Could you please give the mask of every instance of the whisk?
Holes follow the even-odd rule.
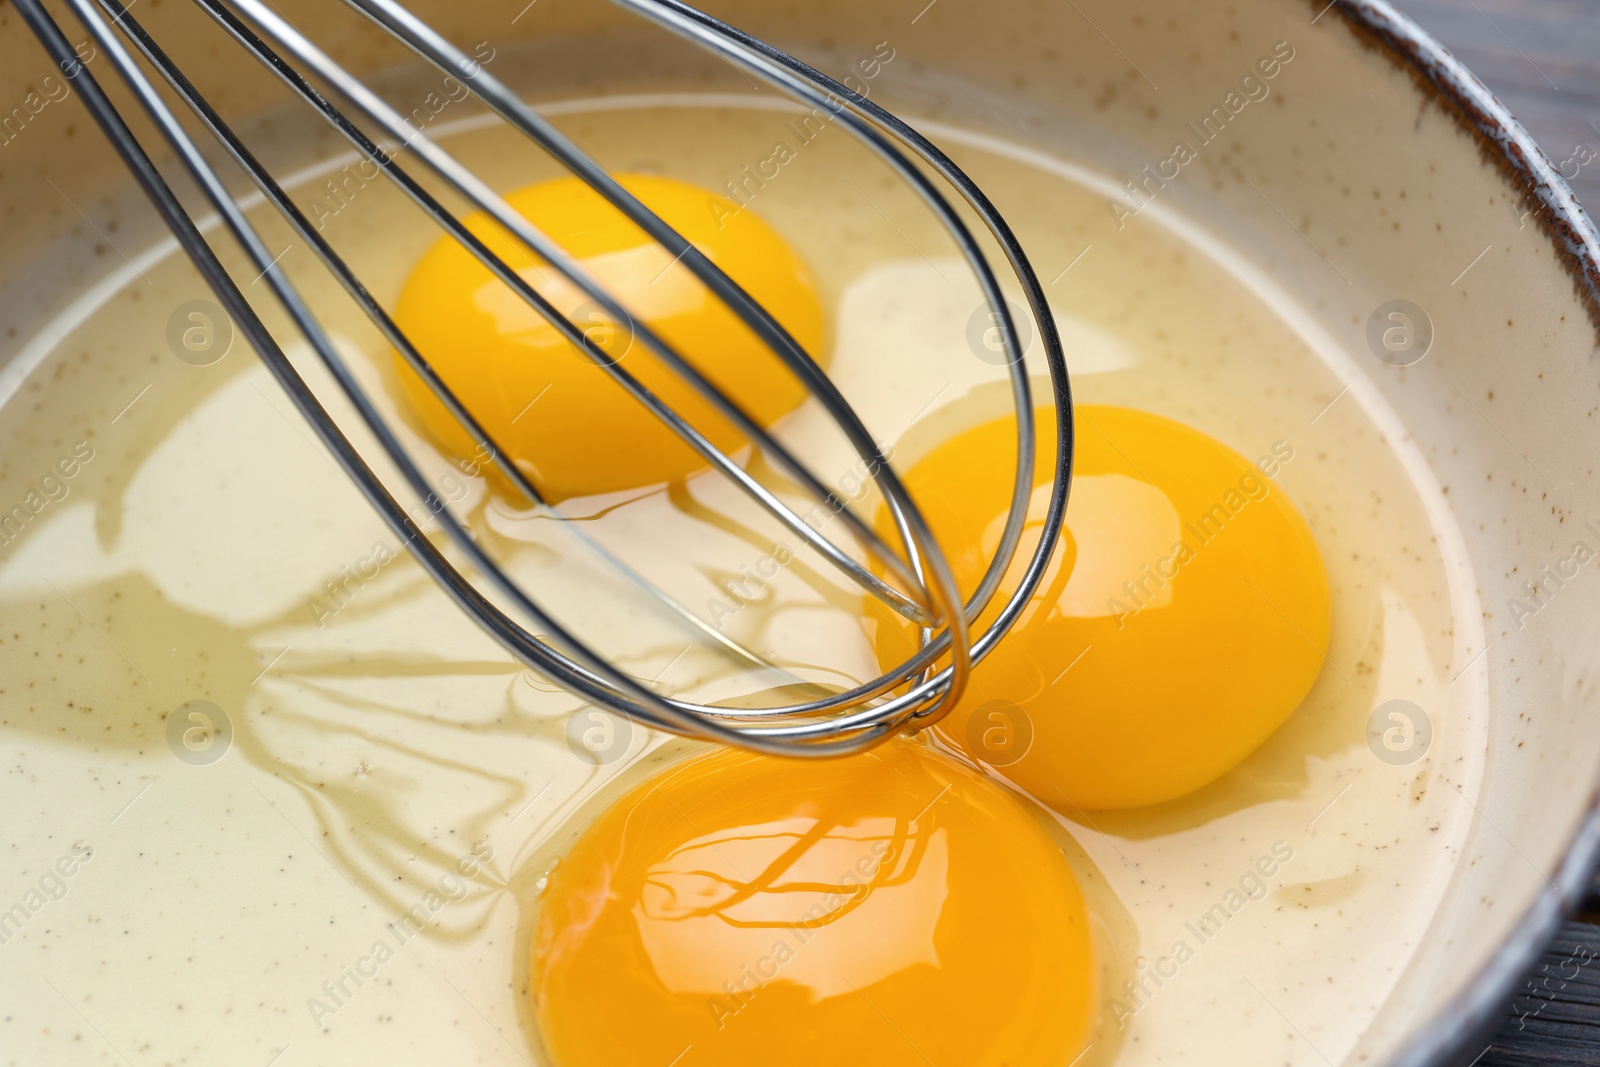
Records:
[[[243,171],[519,494],[546,514],[559,514],[440,378],[336,251],[121,0],[61,0],[89,34],[240,248],[275,302],[326,368],[409,488],[510,613],[456,567],[413,520],[308,386],[146,150],[40,0],[15,0],[22,17],[79,91],[86,107],[224,307],[341,468],[447,596],[522,663],[591,703],[650,727],[778,754],[821,756],[858,752],[897,732],[930,725],[952,709],[970,674],[1014,624],[1045,573],[1062,526],[1071,470],[1073,425],[1066,365],[1042,288],[1013,232],[980,189],[939,149],[903,121],[832,78],[679,0],[611,0],[621,8],[716,55],[809,108],[823,108],[908,184],[951,236],[979,285],[1005,352],[1016,419],[1017,461],[1003,534],[978,588],[963,602],[944,556],[905,487],[852,407],[817,363],[757,301],[505,85],[395,0],[344,0],[347,5],[437,69],[458,79],[480,103],[590,186],[683,266],[769,348],[818,401],[870,472],[893,522],[897,546],[889,545],[782,443],[627,309],[629,294],[607,292],[577,261],[262,0],[192,0],[243,52],[261,64],[439,226],[638,401],[751,499],[866,592],[918,627],[919,647],[908,659],[869,682],[806,700],[751,708],[700,704],[660,694],[584,644],[505,571],[430,484],[288,277],[146,71],[153,71]],[[612,321],[632,323],[636,339],[702,396],[796,485],[837,514],[867,563],[828,538],[623,367],[483,243],[406,169],[419,164],[584,293]],[[1018,550],[1031,496],[1036,437],[1032,395],[1015,326],[992,264],[936,180],[955,192],[985,225],[1022,290],[1051,377],[1056,414],[1055,479],[1037,543],[1017,587],[986,630],[973,632]],[[700,618],[592,540],[591,547],[710,642],[753,663],[767,662]]]

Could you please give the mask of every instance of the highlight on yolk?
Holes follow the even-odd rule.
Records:
[[[628,489],[682,478],[706,466],[703,459],[459,244],[448,236],[436,243],[410,272],[395,309],[395,321],[466,407],[551,501]],[[505,197],[510,205],[581,262],[598,283],[764,426],[800,405],[806,390],[757,337],[673,258],[578,178],[563,178],[527,187]],[[820,359],[824,317],[807,267],[773,230],[751,213],[701,188],[663,177],[618,175],[619,182],[678,231],[773,314],[807,352]],[[468,228],[591,339],[728,454],[745,444],[744,437],[648,348],[491,220],[481,213],[466,220]],[[441,446],[466,458],[478,447],[415,373],[397,357],[402,388],[414,411]]]
[[[1080,1053],[1094,1013],[1095,977],[1088,920],[1078,885],[1061,851],[1019,801],[985,777],[919,743],[896,737],[868,754],[824,761],[783,759],[730,750],[715,751],[670,768],[618,800],[587,829],[550,877],[533,936],[531,990],[540,1031],[556,1067],[681,1063],[682,1067],[806,1067],[841,1062],[926,1067],[926,1063],[1058,1067]]]
[[[1183,796],[1219,778],[1265,741],[1306,697],[1325,660],[1332,625],[1328,580],[1312,531],[1273,478],[1294,453],[1283,441],[1254,463],[1192,428],[1152,414],[1115,407],[1077,407],[1077,454],[1062,541],[1039,588],[1009,634],[976,669],[958,707],[936,729],[975,759],[998,769],[1037,799],[1064,812],[1144,806]],[[958,586],[969,594],[980,581],[1002,532],[1016,454],[1013,416],[972,428],[943,443],[910,469],[904,480],[950,560]],[[1050,493],[1055,425],[1053,410],[1042,408],[1034,490],[1020,551],[979,626],[985,629],[1017,584],[1038,539]],[[869,622],[879,659],[886,666],[904,661],[915,634],[869,604]]]

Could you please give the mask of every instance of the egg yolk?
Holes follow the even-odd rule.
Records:
[[[436,243],[410,272],[396,306],[394,320],[460,400],[549,500],[620,491],[679,479],[706,466],[704,460],[456,241],[447,237]],[[507,202],[582,264],[598,284],[764,426],[799,405],[804,387],[741,321],[663,249],[582,181],[563,177],[508,194]],[[618,181],[766,307],[806,351],[818,357],[823,337],[823,314],[810,273],[786,243],[753,213],[695,186],[663,177],[620,175]],[[598,306],[484,214],[468,217],[467,227],[609,356],[651,389],[725,453],[732,453],[746,442],[741,434],[635,336],[630,324],[609,320]],[[399,360],[399,380],[415,413],[441,446],[461,456],[473,456],[478,446],[408,365]]]
[[[1153,804],[1189,794],[1234,767],[1276,730],[1306,696],[1325,660],[1331,625],[1329,582],[1311,530],[1273,477],[1294,452],[1282,442],[1255,464],[1196,430],[1155,415],[1112,406],[1077,407],[1077,453],[1063,535],[1044,579],[1009,634],[976,669],[958,707],[937,727],[942,735],[1058,811],[1124,808]],[[976,589],[1002,534],[1016,454],[1014,417],[1008,416],[960,433],[915,464],[904,478],[966,593]],[[1040,535],[1053,475],[1054,411],[1040,408],[1036,480],[1022,542],[1000,590],[978,623],[985,628],[1017,586]],[[869,604],[877,655],[886,667],[903,661],[914,647],[915,633]]]
[[[647,780],[609,808],[587,829],[551,875],[533,936],[531,992],[545,1047],[558,1067],[613,1067],[620,1064],[795,1067],[844,1062],[923,1067],[929,1064],[1060,1067],[1080,1052],[1091,1022],[1095,984],[1088,919],[1077,884],[1060,849],[1015,798],[977,773],[923,745],[897,737],[868,754],[826,761],[780,759],[724,749],[691,759]]]

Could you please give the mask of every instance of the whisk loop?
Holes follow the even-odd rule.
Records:
[[[653,727],[777,754],[820,756],[859,752],[899,730],[937,722],[960,696],[970,670],[1004,637],[1041,581],[1062,527],[1070,474],[1074,428],[1065,362],[1043,290],[1014,234],[981,190],[940,150],[903,121],[828,76],[678,0],[612,0],[617,6],[716,55],[809,108],[823,108],[910,187],[950,235],[979,285],[1005,347],[1016,420],[1018,457],[1010,505],[998,546],[978,587],[964,603],[939,546],[896,473],[852,407],[815,360],[761,304],[503,83],[395,0],[345,0],[346,4],[431,65],[457,79],[483,105],[593,189],[685,268],[806,386],[857,454],[888,508],[898,545],[890,545],[795,454],[628,309],[629,294],[608,292],[579,262],[262,0],[192,0],[219,29],[383,174],[407,199],[744,494],[864,591],[919,627],[920,648],[897,667],[848,690],[792,703],[750,708],[696,703],[662,695],[619,669],[568,630],[511,577],[436,493],[275,258],[146,72],[153,71],[246,175],[511,485],[536,510],[556,518],[562,515],[458,398],[329,242],[121,0],[61,0],[80,21],[248,259],[256,278],[326,368],[411,492],[423,501],[451,543],[517,615],[513,617],[460,571],[415,523],[298,373],[241,288],[41,0],[16,0],[18,10],[54,60],[73,75],[87,108],[234,321],[341,468],[444,592],[520,661],[586,700]],[[631,324],[632,335],[760,450],[774,467],[838,518],[865,561],[827,537],[611,356],[474,234],[402,165],[402,159],[442,181],[588,298],[611,322]],[[1037,545],[1018,585],[987,629],[974,636],[970,627],[990,603],[1019,546],[1033,484],[1036,435],[1031,390],[1011,314],[990,261],[934,176],[982,220],[1021,289],[1050,370],[1056,411],[1055,481]],[[576,537],[702,639],[750,665],[772,666],[662,590],[622,559],[568,522]]]

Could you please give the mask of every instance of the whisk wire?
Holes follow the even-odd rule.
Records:
[[[684,712],[594,654],[547,616],[506,578],[504,591],[588,664],[579,664],[531,637],[467,582],[420,531],[320,405],[178,201],[147,154],[87,71],[81,73],[86,103],[195,261],[292,399],[312,420],[316,431],[376,509],[459,606],[533,666],[557,677],[571,690],[600,704],[613,705],[619,692],[630,696],[631,717],[658,728],[699,734],[767,752],[821,756],[859,750],[898,726],[880,717],[847,736],[785,728],[782,737],[767,737],[775,728],[753,727],[735,730]],[[218,210],[287,310],[300,312],[299,326],[318,350],[331,357],[330,367],[336,374],[343,368],[325,334],[318,328],[260,240],[193,145],[86,0],[66,0],[135,93]],[[402,459],[399,464],[418,494],[427,496],[453,540],[492,576],[498,569],[475,545],[469,533],[427,489],[415,467]],[[22,0],[18,7],[57,60],[70,61],[71,45],[35,0]],[[816,737],[803,747],[785,743],[787,739]],[[347,370],[340,384],[353,386]]]
[[[801,705],[792,705],[782,708],[772,709],[774,714],[785,714],[797,708],[802,709],[806,715],[847,705],[854,702],[837,699],[807,702]],[[873,686],[871,690],[875,695],[890,688],[909,677],[911,672],[905,668],[881,676],[879,685]],[[527,288],[520,278],[513,274],[498,260],[485,260],[509,284],[521,291]],[[941,715],[945,708],[942,704],[955,698],[948,696],[949,688],[943,688],[937,691],[936,703],[932,707],[923,709],[925,714]],[[251,38],[248,30],[233,25],[235,36],[249,41],[252,48],[270,51],[265,44]],[[959,655],[953,658],[953,665],[964,685],[964,674],[968,666],[967,656]],[[459,223],[440,208],[437,216],[445,225],[459,228]],[[408,145],[415,150],[428,143],[422,135],[414,133]],[[964,648],[966,638],[963,632],[959,642],[947,642],[936,649],[936,653],[946,647]],[[384,164],[385,172],[403,175],[403,171],[391,160]],[[391,113],[387,117],[396,127],[397,134],[404,128],[402,119]],[[198,0],[207,10],[222,10],[213,0]],[[349,81],[348,75],[344,75],[342,79],[330,70],[330,82],[337,85],[341,81]],[[492,193],[485,196],[480,195],[479,202],[493,201],[498,199]],[[756,717],[747,713],[736,716],[730,715],[718,716],[725,718],[749,718]],[[257,7],[246,0],[242,0],[240,7]],[[292,36],[292,31],[285,31],[281,25],[276,27],[281,32],[285,32],[287,36]],[[279,61],[275,65],[275,69],[283,69],[287,66]],[[918,695],[918,700],[926,700],[927,693],[923,693]],[[300,46],[309,51],[315,51],[306,43]],[[326,66],[332,69],[332,64],[323,57]],[[435,149],[433,154],[449,159]],[[931,537],[924,528],[923,539]],[[415,183],[407,180],[408,186],[415,187]],[[382,115],[381,107],[373,109]],[[933,657],[928,657],[925,662],[931,662]]]
[[[275,375],[352,480],[453,600],[524,661],[581,695],[658,728],[713,737],[767,752],[830,755],[864,748],[900,725],[878,713],[852,717],[860,732],[839,736],[821,721],[774,728],[765,726],[731,729],[682,709],[608,664],[541,611],[479,548],[463,525],[428,489],[419,471],[382,426],[382,422],[272,256],[180,126],[87,0],[67,0],[181,158],[277,296],[379,436],[415,492],[429,502],[448,536],[520,607],[584,662],[577,662],[525,631],[460,575],[414,524],[322,407],[213,252],[138,142],[86,69],[77,76],[85,79],[85,101],[197,263]],[[19,6],[56,58],[65,60],[71,46],[34,0],[23,0]],[[783,742],[813,737],[800,748]]]
[[[1013,496],[1002,541],[978,590],[965,606],[932,533],[865,426],[817,364],[763,307],[510,91],[392,0],[347,0],[348,4],[438,68],[459,76],[472,94],[608,199],[738,316],[805,383],[865,462],[881,490],[907,559],[903,561],[800,461],[642,323],[634,327],[644,344],[843,521],[862,548],[911,590],[910,597],[873,574],[803,520],[621,367],[488,248],[249,27],[271,39],[452,187],[621,323],[637,321],[574,260],[484,184],[259,0],[196,0],[197,5],[384,172],[407,196],[716,468],[869,593],[920,625],[920,648],[902,664],[846,691],[778,706],[735,709],[664,697],[620,670],[558,624],[494,560],[428,482],[216,174],[89,0],[64,0],[92,35],[259,273],[412,491],[424,500],[447,537],[510,603],[549,636],[541,639],[509,617],[459,572],[411,519],[307,386],[94,78],[80,67],[83,101],[231,315],[342,468],[453,601],[520,659],[585,699],[658,728],[703,736],[769,752],[821,756],[861,750],[914,720],[935,721],[959,698],[969,670],[1005,634],[1042,578],[1060,527],[1070,469],[1071,415],[1064,360],[1038,281],[1006,223],[967,176],[926,140],[885,111],[792,58],[674,0],[615,1],[757,74],[803,103],[829,107],[849,130],[917,190],[963,252],[1002,330],[1017,411],[1019,453]],[[531,504],[554,510],[448,387],[254,155],[118,0],[96,1],[315,253],[355,302]],[[1058,402],[1057,476],[1040,543],[1000,617],[974,640],[967,627],[988,604],[1017,549],[1031,491],[1034,429],[1029,385],[1005,300],[985,256],[943,195],[886,137],[904,145],[961,193],[1001,246],[1025,291],[1043,343]],[[23,17],[64,70],[73,57],[70,43],[38,0],[17,0]],[[686,609],[591,540],[622,572],[730,652],[771,667]]]
[[[352,7],[389,32],[446,75],[471,70],[469,91],[508,123],[554,157],[645,232],[724,303],[811,389],[846,435],[881,490],[898,525],[911,504],[875,440],[815,360],[767,310],[695,246],[651,210],[533,108],[405,8],[391,0],[345,0]],[[869,526],[803,469],[792,470],[851,526],[852,532],[877,554],[884,550]],[[908,552],[914,549],[915,539],[902,530],[902,539]],[[892,556],[880,560],[892,566],[900,561]],[[880,151],[893,155],[893,146],[883,145]]]
[[[635,336],[810,491],[834,507],[867,548],[913,589],[921,592],[919,578],[906,569],[897,556],[796,457],[636,316],[632,316],[567,253],[422,132],[409,127],[404,118],[258,0],[230,0],[250,24],[313,71],[481,211],[485,212],[618,322],[630,322]],[[871,573],[815,530],[620,365],[513,270],[480,244],[470,249],[569,340],[677,434],[794,533],[896,611],[918,622],[932,622],[931,608],[911,600]],[[451,231],[464,228],[434,202],[422,207]],[[864,457],[881,470],[886,468],[869,436]],[[213,17],[227,14],[219,0],[197,0]],[[462,80],[472,91],[487,72]]]
[[[118,24],[125,27],[132,42],[253,180],[264,196],[278,209],[301,239],[305,240],[363,312],[467,430],[482,453],[541,514],[562,519],[559,509],[552,506],[442,379],[345,262],[231,128],[211,106],[136,19],[124,10]],[[709,624],[587,534],[579,523],[561,522],[561,527],[693,628],[697,634],[719,645],[741,660],[770,671],[782,670]]]
[[[1074,431],[1070,383],[1059,334],[1037,275],[1011,228],[980,187],[943,152],[917,130],[861,94],[790,55],[678,0],[611,0],[678,35],[697,42],[782,90],[824,105],[837,100],[853,113],[840,115],[846,128],[864,137],[855,115],[909,148],[957,191],[985,224],[1004,253],[1022,287],[1038,332],[1052,386],[1056,420],[1055,478],[1041,526],[1039,546],[1030,561],[1016,593],[973,647],[979,659],[1009,631],[1041,579],[1063,526],[1074,451]],[[1024,500],[1031,492],[1036,429],[1028,379],[1015,344],[1015,323],[981,252],[972,268],[980,279],[1006,349],[1015,406],[1019,457],[1006,524],[988,569],[967,604],[967,617],[976,618],[989,604],[1017,549],[1026,515]],[[909,172],[892,163],[942,217],[949,205],[918,172]],[[951,215],[958,242],[971,241],[962,223]]]
[[[418,529],[321,406],[313,391],[305,384],[203,236],[140,143],[88,70],[75,67],[78,58],[69,40],[36,0],[18,0],[18,10],[53,59],[65,69],[76,69],[76,79],[85,105],[195,264],[287,394],[310,419],[313,429],[374,508],[457,604],[474,617],[493,623],[499,622],[499,611],[459,575]],[[120,70],[125,59],[92,12],[74,9]],[[518,649],[535,659],[542,657],[539,651]]]

